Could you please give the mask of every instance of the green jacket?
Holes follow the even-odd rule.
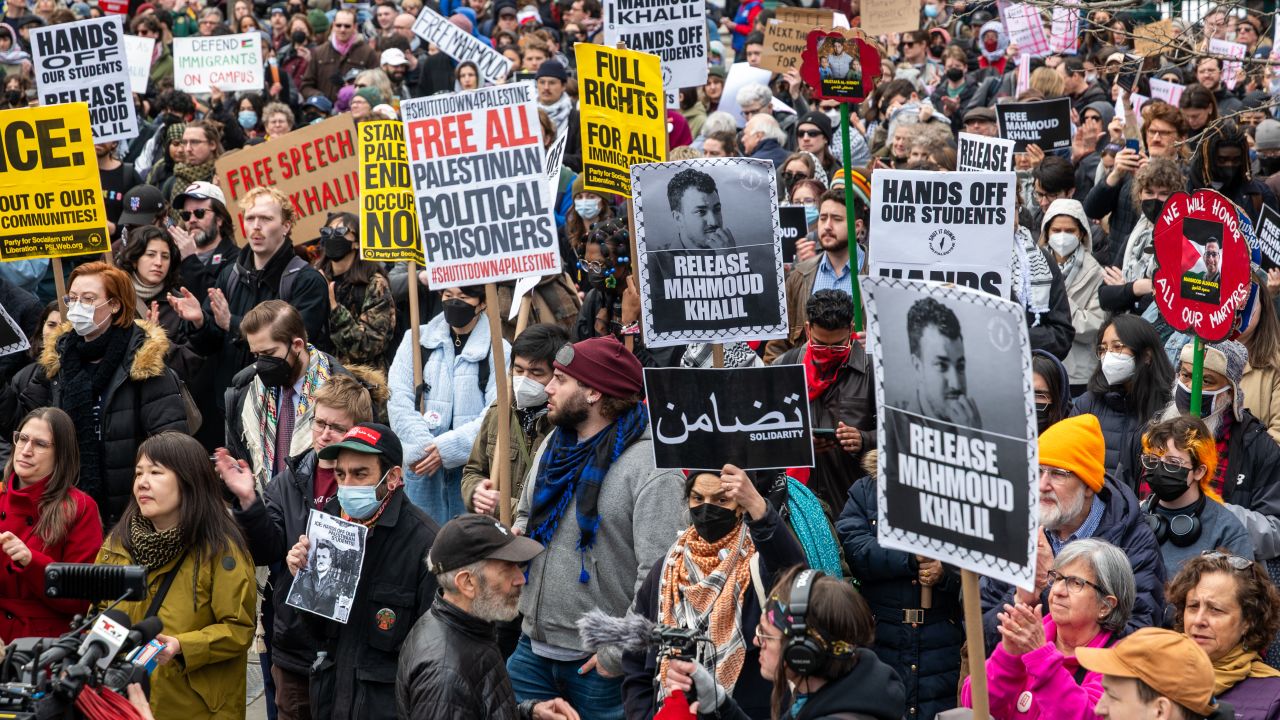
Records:
[[[150,83],[148,87],[153,94],[158,94],[157,89],[161,81],[172,81],[174,68],[174,59],[172,53],[171,48],[167,46],[162,46],[160,53],[153,63],[149,75],[149,79]]]
[[[486,411],[470,455],[462,471],[461,490],[466,509],[473,512],[472,497],[476,488],[486,479],[492,479],[492,459],[495,453],[498,434],[496,407],[496,401]],[[511,470],[510,500],[513,518],[516,502],[520,495],[535,449],[540,446],[552,426],[545,412],[535,421],[535,437],[526,437],[516,412],[513,407],[510,411],[511,436],[508,454]]]
[[[388,365],[386,355],[395,331],[395,305],[387,276],[381,272],[373,273],[361,296],[358,287],[339,279],[335,289],[338,305],[330,309],[328,328],[335,355],[343,365],[360,364],[386,371]]]

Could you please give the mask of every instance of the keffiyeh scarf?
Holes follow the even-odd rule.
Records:
[[[1012,259],[1013,278],[1015,278],[1013,290],[1015,299],[1023,304],[1027,311],[1038,316],[1049,311],[1050,295],[1052,283],[1052,274],[1047,257],[1036,245],[1030,234],[1024,227],[1018,226],[1015,233],[1015,246]]]
[[[135,514],[130,520],[128,531],[133,559],[150,570],[161,567],[173,560],[182,550],[182,530],[179,525],[164,531],[157,531],[151,521],[140,514]]]

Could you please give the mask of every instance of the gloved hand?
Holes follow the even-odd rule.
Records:
[[[698,663],[686,660],[671,659],[668,666],[667,683],[669,689],[678,689],[684,692],[691,702],[691,708],[700,714],[711,714],[718,710],[729,699],[725,689],[719,685],[707,669]]]

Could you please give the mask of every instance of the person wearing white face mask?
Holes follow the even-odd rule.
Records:
[[[1096,362],[1096,346],[1099,330],[1105,318],[1099,302],[1098,289],[1103,281],[1103,270],[1092,255],[1089,223],[1080,202],[1072,199],[1057,199],[1050,204],[1042,219],[1040,239],[1042,247],[1048,247],[1062,274],[1068,295],[1075,335],[1065,363],[1073,396],[1083,391]]]
[[[594,225],[606,222],[614,217],[614,212],[609,202],[598,192],[585,190],[585,176],[580,174],[574,181],[569,192],[573,200],[573,206],[565,215],[564,233],[581,258],[586,236]],[[584,278],[575,276],[574,280],[581,286]]]

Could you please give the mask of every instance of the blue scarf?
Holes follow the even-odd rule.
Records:
[[[609,469],[625,449],[643,434],[648,424],[647,410],[643,404],[638,403],[633,409],[596,435],[580,442],[570,429],[556,427],[552,433],[535,481],[529,527],[529,537],[545,545],[549,544],[571,499],[576,499],[576,513],[580,534],[577,548],[583,556],[579,581],[586,584],[591,577],[585,568],[585,552],[594,545],[599,527],[598,500],[600,487]]]

